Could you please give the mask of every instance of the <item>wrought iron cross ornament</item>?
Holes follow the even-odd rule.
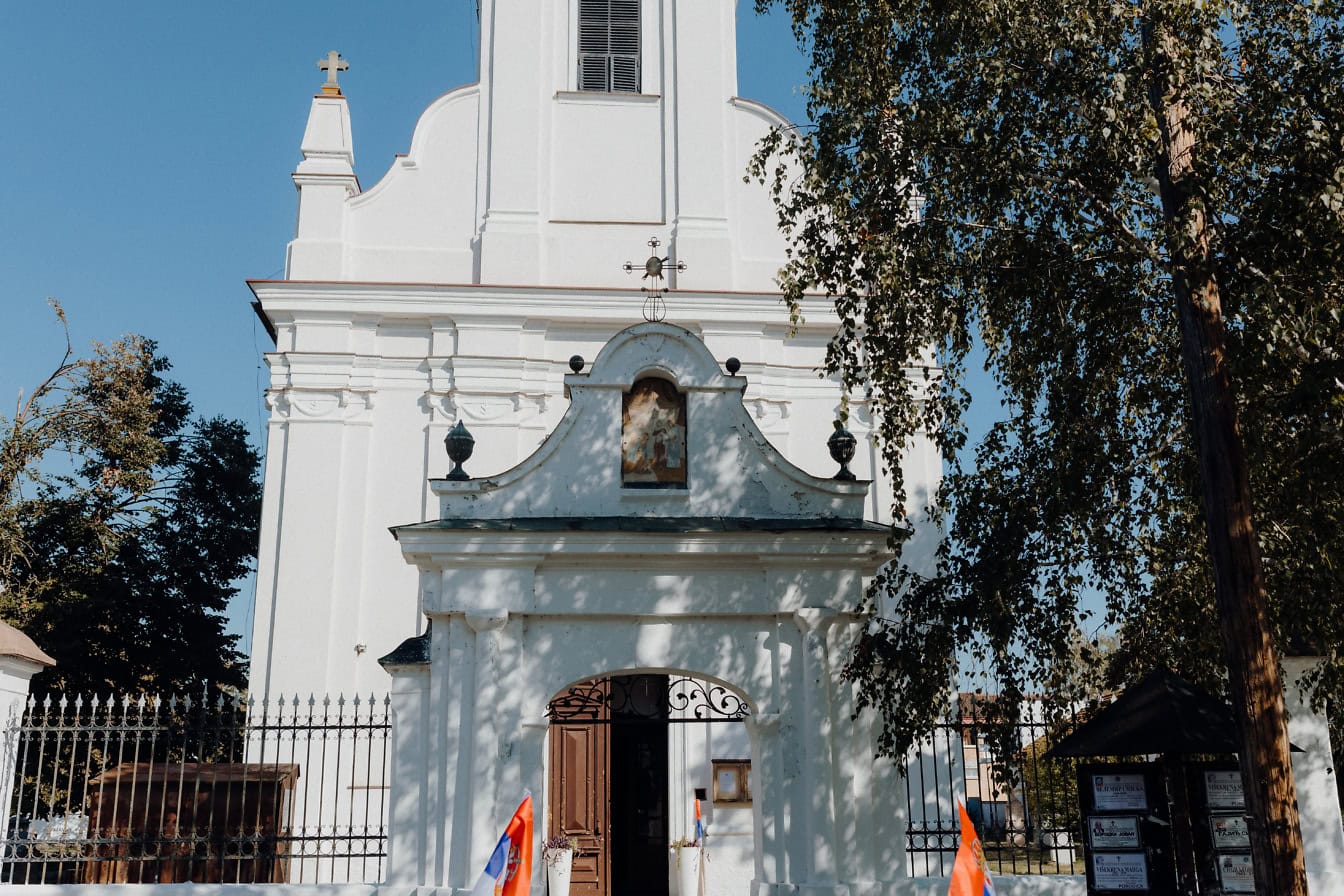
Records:
[[[656,249],[662,244],[656,236],[647,241],[653,252],[643,265],[644,274],[640,280],[652,280],[651,285],[641,286],[641,290],[646,293],[643,309],[643,315],[646,321],[655,322],[663,320],[666,315],[666,307],[663,297],[665,291],[671,287],[665,287],[663,282],[665,270],[685,271],[687,266],[681,261],[669,265],[670,256],[659,257]],[[622,268],[629,274],[638,268],[631,262],[626,262]]]

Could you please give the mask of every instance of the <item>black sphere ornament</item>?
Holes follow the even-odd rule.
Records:
[[[444,442],[449,457],[454,465],[452,469],[447,475],[447,480],[462,481],[472,478],[463,470],[462,466],[473,454],[475,440],[460,419],[445,438]]]
[[[725,364],[728,373],[735,376],[741,368],[741,363],[739,359],[735,357],[729,357]]]
[[[829,452],[834,461],[840,464],[840,469],[832,478],[836,480],[853,481],[857,479],[856,475],[848,469],[848,465],[854,456],[856,445],[856,438],[844,428],[842,421],[836,419],[833,423],[835,431],[827,441]]]
[[[576,354],[571,356],[568,362],[569,367],[573,373],[580,373],[585,365],[586,362],[582,356]]]

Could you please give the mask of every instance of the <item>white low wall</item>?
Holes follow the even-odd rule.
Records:
[[[182,884],[0,885],[0,896],[467,896],[469,890],[391,885],[344,884]],[[998,896],[1084,896],[1086,889],[1085,877],[1079,876],[1048,875],[996,876],[994,882]],[[883,888],[883,896],[946,896],[949,886],[948,878],[912,878]],[[541,896],[545,890],[545,880],[533,879],[532,892]]]
[[[1013,876],[994,876],[992,880],[997,896],[1085,896],[1087,890],[1085,875],[1017,875]],[[894,896],[947,896],[950,882],[948,878],[920,878],[902,882],[892,891]]]

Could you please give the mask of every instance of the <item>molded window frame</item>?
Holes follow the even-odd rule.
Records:
[[[651,28],[650,16],[657,5],[641,0],[570,0],[570,34],[569,47],[571,55],[569,67],[569,84],[572,91],[593,95],[612,94],[623,96],[641,95],[650,85],[649,49],[656,32]],[[634,54],[585,52],[582,48],[581,9],[588,3],[606,6],[609,18],[612,4],[634,5],[638,24],[635,30],[636,45]],[[586,59],[606,57],[607,62],[605,78],[601,87],[586,86],[581,75]],[[633,56],[635,64],[633,89],[626,87],[616,90],[614,70],[610,62],[623,58],[628,60]]]

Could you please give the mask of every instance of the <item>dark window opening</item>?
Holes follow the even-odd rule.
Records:
[[[640,93],[640,0],[580,0],[578,30],[578,89],[583,91]]]

